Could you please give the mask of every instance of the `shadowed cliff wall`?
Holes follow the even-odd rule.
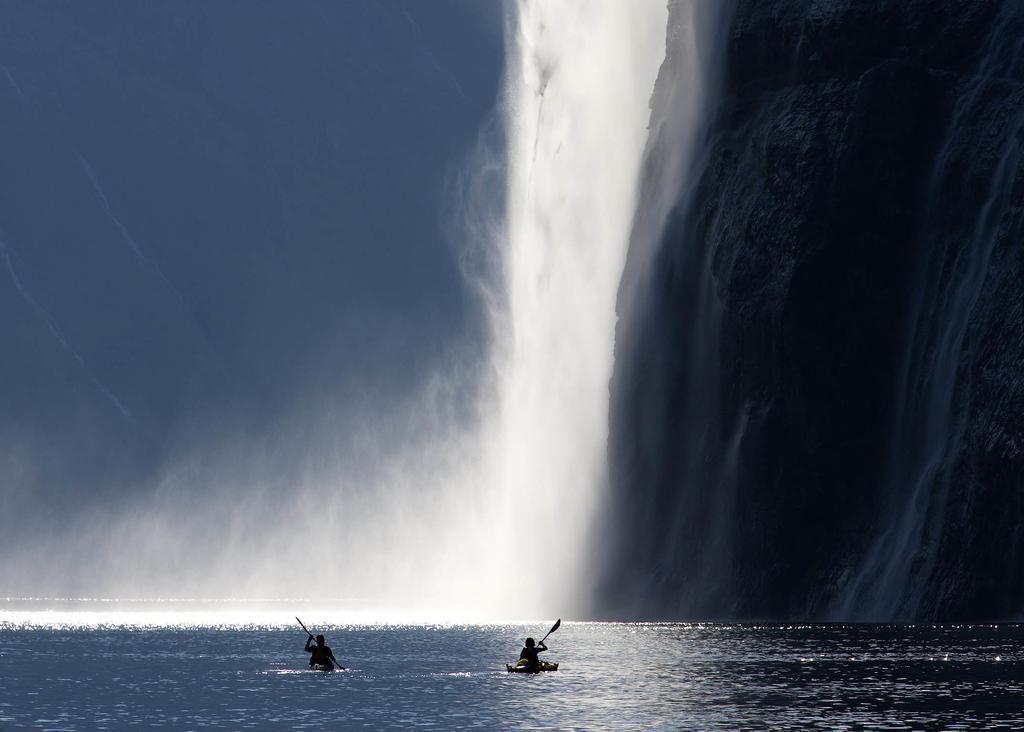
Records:
[[[597,604],[606,615],[647,617],[905,619],[1011,618],[1024,607],[1018,538],[1024,498],[1024,247],[1022,241],[1024,106],[1024,9],[1011,2],[738,2],[724,37],[722,78],[692,167],[663,228],[653,262],[623,279],[610,420],[612,560]],[[673,79],[663,74],[653,100],[652,126],[665,117]],[[656,179],[660,141],[652,136],[648,174]]]

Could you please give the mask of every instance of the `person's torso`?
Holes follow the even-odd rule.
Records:
[[[539,659],[538,654],[539,652],[537,648],[528,648],[524,647],[521,652],[520,657],[521,660],[525,659],[532,663],[537,663]]]
[[[314,646],[312,649],[311,663],[325,665],[331,662],[332,655],[331,648],[326,646]]]

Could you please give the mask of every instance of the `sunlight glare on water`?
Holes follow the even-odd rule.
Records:
[[[217,599],[161,598],[118,599],[104,598],[0,598],[0,625],[7,627],[36,628],[91,628],[114,627],[157,628],[290,628],[296,626],[296,615],[311,624],[335,626],[352,625],[409,625],[466,623],[466,619],[446,608],[433,610],[428,607],[415,609],[385,607],[376,603],[345,598],[326,598],[318,600],[277,598],[267,599]],[[531,619],[510,617],[487,622],[525,623]]]
[[[0,622],[0,727],[33,726],[48,729],[112,729],[138,725],[184,728],[258,729],[322,727],[326,724],[365,729],[490,729],[516,727],[543,729],[784,729],[883,727],[891,729],[954,728],[982,729],[1024,725],[1020,696],[1024,688],[1023,628],[1019,626],[896,626],[565,623],[550,639],[546,659],[560,663],[559,671],[533,677],[505,672],[504,663],[514,661],[526,635],[543,636],[551,622],[524,625],[354,624],[324,625],[309,619],[312,632],[322,632],[347,671],[327,674],[306,671],[305,636],[284,608],[246,619],[244,608],[235,608],[237,623],[221,623],[228,615],[209,612],[218,622],[193,622],[204,613],[133,610],[132,622],[118,625],[111,615],[56,614],[49,625],[38,612],[26,626],[6,614]]]

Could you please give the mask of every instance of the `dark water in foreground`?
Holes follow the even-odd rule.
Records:
[[[336,656],[352,670],[331,674],[305,672],[304,635],[292,627],[32,627],[0,622],[0,728],[93,729],[158,726],[174,729],[347,728],[384,729],[697,729],[974,729],[1024,727],[1024,626],[817,626],[567,623],[551,638],[548,659],[561,663],[559,672],[530,676],[506,673],[503,664],[516,658],[523,636],[544,634],[544,626],[337,626],[324,630]]]

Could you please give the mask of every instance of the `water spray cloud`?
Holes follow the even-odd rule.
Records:
[[[462,226],[470,255],[483,255],[486,267],[468,267],[487,313],[489,351],[483,363],[447,361],[445,372],[427,379],[421,403],[396,407],[365,406],[362,434],[308,446],[309,455],[333,445],[336,456],[311,463],[297,474],[274,467],[277,446],[242,449],[214,466],[183,461],[165,476],[157,495],[88,519],[89,529],[53,548],[59,565],[104,581],[87,592],[136,596],[311,596],[321,589],[357,604],[362,612],[411,609],[425,617],[483,619],[547,617],[580,608],[588,559],[585,541],[605,485],[605,451],[617,298],[634,218],[652,89],[664,56],[667,12],[663,1],[564,3],[522,1],[509,12],[506,33],[508,58],[500,111],[501,151],[485,146],[471,163],[462,205],[475,205],[490,197],[494,205],[468,212]],[[197,474],[216,488],[207,493],[189,487]],[[452,400],[472,405],[460,419]]]

